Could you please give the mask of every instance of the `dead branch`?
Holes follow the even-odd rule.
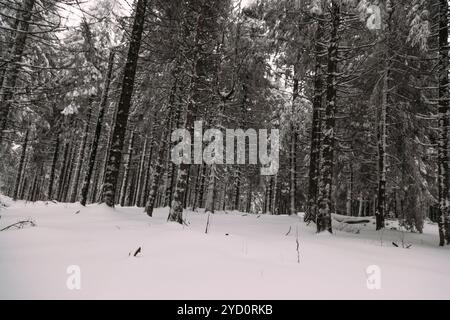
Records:
[[[28,225],[28,226],[33,227],[37,226],[36,225],[34,221],[30,220],[23,220],[25,221],[20,221],[11,225],[8,226],[0,230],[1,231],[3,231],[14,228],[19,229],[21,229]]]

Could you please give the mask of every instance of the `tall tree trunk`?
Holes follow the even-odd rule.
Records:
[[[346,212],[347,216],[352,216],[353,200],[353,166],[350,162],[349,166],[350,168],[350,174],[349,179],[347,185],[347,195]]]
[[[269,179],[269,188],[268,193],[267,210],[266,210],[269,214],[273,214],[272,210],[273,204],[274,185],[274,176],[270,176]]]
[[[39,177],[42,172],[42,168],[36,172],[34,176],[31,190],[29,196],[29,200],[33,202],[36,201],[36,195],[38,183]]]
[[[85,175],[82,189],[80,203],[84,206],[86,205],[88,194],[96,159],[98,146],[100,138],[103,122],[106,107],[108,99],[110,85],[111,81],[115,55],[113,50],[110,51],[108,63],[102,95],[99,107],[99,111],[97,119],[96,126],[91,147],[86,175]]]
[[[19,20],[13,46],[11,50],[11,57],[4,75],[3,82],[0,89],[0,147],[3,140],[3,135],[6,128],[8,116],[11,108],[14,92],[20,69],[20,64],[24,52],[26,40],[28,35],[28,31],[33,11],[35,0],[24,0],[17,20]]]
[[[173,196],[173,191],[175,187],[177,176],[177,165],[176,165],[169,160],[171,159],[167,159],[167,166],[168,168],[166,178],[166,186],[164,194],[164,207],[166,207],[170,206]],[[170,150],[168,153],[170,158]]]
[[[202,165],[198,165],[200,166],[197,166],[196,176],[193,194],[192,207],[192,211],[195,211],[196,209],[198,196],[202,169]]]
[[[124,171],[121,188],[120,193],[120,197],[119,201],[121,206],[125,206],[125,202],[127,193],[128,183],[128,178],[130,173],[131,167],[131,161],[133,154],[134,135],[134,131],[132,131],[130,135],[128,149],[124,166]]]
[[[186,190],[184,191],[183,208],[187,209],[187,203],[189,192],[191,188],[190,187],[190,182],[191,176],[192,166],[189,166],[188,171],[187,177],[186,180]]]
[[[70,146],[70,142],[67,141],[64,145],[63,157],[61,165],[61,169],[59,170],[58,185],[58,189],[56,195],[56,200],[61,201],[61,195],[63,188],[64,183],[64,179],[66,175],[67,168],[69,156]]]
[[[131,177],[129,185],[129,191],[126,197],[126,206],[132,207],[133,205],[134,207],[135,193],[135,189],[136,185],[134,182],[136,179],[137,171],[135,168],[133,171],[132,169],[132,174],[129,176]]]
[[[449,72],[450,68],[449,59],[449,43],[448,39],[449,35],[448,29],[449,25],[448,17],[449,11],[447,0],[439,0],[439,80],[438,105],[439,127],[438,156],[438,180],[440,217],[439,222],[439,230],[440,246],[444,246],[445,243],[450,244],[450,217],[449,206],[450,202],[449,195],[449,158],[448,154],[449,146],[448,128],[450,123],[449,120]]]
[[[29,187],[29,179],[26,177],[25,177],[22,184],[19,192],[18,199],[26,199],[26,191]]]
[[[92,105],[94,99],[90,98],[88,108],[87,119],[85,125],[82,141],[79,150],[78,158],[76,167],[75,172],[74,180],[74,184],[70,200],[70,202],[75,202],[79,193],[78,189],[80,180],[81,173],[83,166],[86,147],[89,133],[90,123],[92,112]]]
[[[98,201],[101,202],[103,198],[103,194],[104,190],[103,185],[104,187],[106,173],[108,162],[112,141],[113,136],[112,135],[114,127],[115,120],[117,112],[117,108],[114,108],[114,111],[108,136],[106,149],[104,153],[104,156],[102,162],[102,171],[101,182],[102,190],[101,188],[100,198],[102,198]]]
[[[381,109],[378,132],[378,173],[379,177],[378,186],[378,203],[375,215],[376,221],[376,230],[380,230],[384,227],[384,223],[386,207],[386,156],[387,134],[387,126],[386,122],[387,114],[387,109],[389,90],[389,79],[390,73],[387,58],[385,59],[386,67],[384,73]]]
[[[54,183],[56,167],[59,155],[60,136],[57,133],[55,144],[51,169],[49,181],[49,185],[47,195],[47,200],[52,200]]]
[[[389,84],[390,73],[391,45],[390,40],[392,8],[389,0],[387,0],[385,4],[384,33],[384,59],[383,63],[384,67],[383,82],[382,93],[381,110],[379,119],[378,134],[378,204],[375,212],[376,222],[376,230],[381,230],[385,225],[384,221],[386,213],[386,185],[387,163],[387,157],[386,153],[387,143],[387,110],[389,102],[390,82]]]
[[[234,197],[233,210],[239,211],[240,199],[240,178],[238,169],[236,170],[235,179]]]
[[[171,150],[172,144],[170,135],[167,135],[167,140],[166,145],[167,149],[166,160],[166,168],[167,172],[166,176],[164,198],[164,207],[170,206],[172,200],[174,187],[175,189],[177,167],[171,160]],[[183,125],[181,117],[181,112],[180,108],[175,108],[175,101],[177,93],[178,85],[178,66],[176,66],[172,72],[174,79],[174,83],[172,87],[169,99],[170,117],[168,121],[169,127],[169,132],[172,132],[172,129],[177,126],[179,127]],[[176,110],[176,112],[172,111]]]
[[[137,64],[144,25],[147,0],[137,0],[136,9],[130,43],[123,75],[122,87],[115,124],[112,136],[112,142],[109,154],[107,169],[105,175],[105,179],[103,195],[103,200],[108,206],[113,207],[115,203],[115,198],[121,159],[122,161],[122,152],[130,107],[134,86]]]
[[[71,147],[71,155],[69,156],[68,165],[64,181],[61,199],[62,202],[67,202],[67,196],[69,192],[73,174],[73,170],[75,161],[76,153],[76,142],[72,140]]]
[[[14,192],[13,196],[13,200],[16,201],[18,197],[20,182],[21,184],[23,174],[23,170],[25,161],[29,134],[29,129],[27,129],[22,147],[22,151],[20,160],[16,179]]]
[[[209,182],[208,180],[207,195],[206,197],[205,212],[215,213],[215,197],[216,189],[217,169],[216,164],[212,164],[210,167]]]
[[[153,130],[152,135],[150,142],[150,149],[149,156],[147,162],[146,172],[145,175],[144,190],[141,201],[142,201],[142,205],[145,206],[146,200],[148,199],[149,193],[150,183],[152,171],[152,165],[153,155],[155,148],[155,130]]]
[[[198,195],[197,202],[199,208],[203,208],[205,207],[204,203],[204,199],[205,183],[207,172],[208,167],[207,166],[204,162],[202,165],[201,177]]]
[[[331,218],[332,202],[333,174],[335,127],[335,115],[337,99],[337,83],[338,61],[338,46],[339,38],[338,31],[340,23],[340,1],[332,0],[331,13],[331,37],[328,52],[327,82],[326,105],[323,133],[323,146],[319,185],[318,205],[319,209],[316,220],[317,230],[319,233],[325,231],[332,232]]]
[[[290,173],[289,171],[290,177],[289,186],[290,210],[289,214],[293,215],[297,213],[296,206],[296,162],[297,136],[296,127],[291,120],[290,127],[290,135],[291,133],[290,142]],[[293,89],[292,106],[292,113],[296,112],[294,108],[299,92],[299,80],[295,74]]]
[[[144,145],[142,151],[139,167],[138,173],[138,177],[136,187],[136,195],[135,197],[137,206],[140,207],[141,205],[141,196],[143,192],[145,177],[145,160],[147,149],[148,138],[146,137],[145,136]]]
[[[170,134],[163,123],[163,131],[161,139],[159,143],[155,137],[154,142],[156,145],[154,148],[158,150],[158,153],[156,161],[151,184],[149,188],[149,193],[146,204],[145,211],[148,216],[152,217],[156,199],[159,183],[161,179],[163,166],[162,162],[163,162],[165,152],[164,137],[168,134]]]
[[[321,115],[324,85],[322,66],[322,59],[321,55],[324,50],[322,43],[324,34],[324,18],[322,15],[318,17],[316,34],[315,37],[315,60],[314,91],[312,119],[309,171],[309,183],[307,211],[304,218],[305,222],[316,221],[317,215],[317,204],[320,161],[321,139]]]
[[[262,211],[265,215],[267,212],[267,207],[269,191],[269,186],[267,180],[265,180],[264,187],[264,194],[263,209]]]
[[[70,147],[71,143],[67,141],[64,146],[63,157],[58,181],[57,200],[60,201],[62,200],[62,193],[64,186],[64,181],[66,176],[68,165],[70,151]]]
[[[250,182],[249,186],[248,195],[247,197],[246,210],[247,213],[250,213],[251,209],[252,197],[252,186]]]
[[[277,214],[277,200],[278,182],[278,176],[276,175],[275,174],[272,178],[272,184],[273,182],[272,190],[271,209],[270,208],[271,214]]]

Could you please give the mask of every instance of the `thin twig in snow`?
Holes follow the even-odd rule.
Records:
[[[290,226],[288,232],[284,235],[287,236],[290,234],[292,227],[293,226]]]
[[[31,220],[26,220],[24,221],[20,221],[4,228],[0,230],[0,231],[4,231],[14,227],[18,229],[22,229],[24,227],[28,224],[32,227],[34,227],[37,225]]]
[[[297,259],[298,263],[300,263],[300,259],[299,244],[299,239],[298,226],[297,224],[296,233],[296,243]]]
[[[209,233],[208,232],[210,217],[210,213],[208,213],[207,221],[205,230],[205,234]]]

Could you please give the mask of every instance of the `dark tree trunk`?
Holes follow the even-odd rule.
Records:
[[[332,202],[333,171],[335,134],[335,117],[337,98],[337,83],[338,61],[338,47],[339,37],[338,33],[340,22],[340,8],[341,4],[337,0],[333,0],[331,10],[331,37],[328,52],[327,83],[327,96],[323,134],[323,146],[320,176],[318,201],[319,212],[316,220],[317,228],[317,232],[327,231],[332,232],[331,218]]]
[[[132,131],[130,135],[130,137],[127,155],[126,160],[124,166],[124,171],[121,188],[119,201],[121,206],[125,206],[128,184],[129,180],[129,176],[131,168],[131,162],[133,154],[134,135],[134,131]]]
[[[235,179],[235,184],[234,197],[233,210],[235,210],[239,211],[240,199],[240,179],[239,172],[237,172]]]
[[[199,191],[199,186],[201,177],[202,165],[198,165],[200,166],[197,166],[195,183],[194,186],[193,194],[192,205],[192,210],[194,211],[196,210],[198,193]]]
[[[103,195],[103,200],[108,206],[113,207],[115,203],[116,192],[120,165],[122,158],[122,152],[127,125],[132,96],[134,87],[135,77],[142,35],[144,26],[147,0],[137,0],[136,9],[130,43],[124,70],[121,93],[112,138],[111,148],[109,155],[107,169],[105,175],[105,179]]]
[[[96,159],[98,146],[100,138],[103,122],[106,107],[108,99],[109,90],[111,81],[114,62],[114,51],[111,50],[108,63],[108,68],[106,73],[104,85],[101,99],[99,107],[99,111],[96,124],[95,132],[94,134],[89,157],[87,171],[84,180],[81,195],[80,203],[84,206],[86,205],[88,194]]]
[[[155,148],[155,141],[154,143],[155,137],[155,132],[153,132],[151,141],[150,142],[150,146],[151,144],[150,150],[149,157],[147,161],[147,166],[146,170],[143,196],[142,200],[142,204],[144,207],[149,196],[149,192],[151,176],[152,172],[152,165],[153,155]]]
[[[204,196],[205,184],[205,180],[207,172],[207,168],[206,164],[203,163],[201,166],[200,175],[200,180],[198,188],[198,190],[196,193],[196,197],[194,201],[193,211],[198,205],[198,207],[203,208],[204,206],[203,202]]]
[[[84,131],[82,140],[79,151],[77,164],[76,166],[74,180],[74,184],[70,200],[70,202],[75,202],[77,198],[79,191],[78,191],[81,173],[83,166],[86,147],[88,137],[89,133],[90,123],[92,112],[92,106],[93,100],[91,97],[89,100],[89,107]]]
[[[191,176],[192,166],[189,166],[186,181],[186,189],[184,193],[183,206],[183,208],[187,209],[187,202],[190,189],[190,182]]]
[[[148,216],[152,217],[153,212],[155,204],[159,183],[161,179],[163,168],[162,162],[164,157],[165,151],[165,146],[162,141],[156,142],[157,139],[154,138],[158,152],[152,180],[149,190],[149,194],[147,199],[145,211]],[[162,137],[169,134],[163,126],[163,133]],[[160,140],[164,140],[163,138]]]
[[[439,168],[438,173],[439,205],[440,214],[439,227],[440,246],[444,246],[445,243],[450,244],[450,237],[449,186],[449,158],[448,154],[449,146],[448,128],[450,123],[449,120],[449,72],[450,68],[449,59],[449,43],[448,39],[449,35],[448,28],[449,28],[448,13],[449,9],[447,0],[439,0],[439,63],[438,70],[439,80],[438,105],[439,127],[438,158],[438,164]]]
[[[166,183],[166,187],[164,195],[164,207],[170,206],[172,199],[176,181],[177,177],[177,167],[171,160],[171,150],[172,144],[170,135],[167,135],[167,140],[166,144],[167,150],[166,166],[167,170]],[[174,104],[175,102],[177,91],[178,78],[177,70],[174,70],[173,74],[174,76],[174,84],[172,88],[171,93],[169,100],[169,107],[171,111],[170,113],[171,116],[168,121],[169,123],[169,132],[171,132],[173,128],[177,126],[179,127],[183,125],[181,117],[181,112],[180,107],[176,108]],[[177,112],[172,112],[174,109]],[[175,115],[174,119],[171,118]]]
[[[289,187],[290,195],[289,193],[290,203],[290,209],[289,213],[292,215],[296,214],[296,180],[296,161],[297,153],[296,155],[297,143],[297,134],[296,127],[291,120],[290,129],[290,135],[291,133],[290,142],[290,183]],[[294,109],[297,98],[299,94],[299,80],[295,74],[293,89],[292,106],[292,114],[297,110]]]
[[[173,191],[175,186],[177,175],[177,166],[169,160],[168,164],[167,162],[168,168],[166,180],[166,187],[164,195],[164,205],[165,207],[170,206],[173,196]]]
[[[23,174],[23,170],[25,161],[29,134],[29,129],[27,129],[22,147],[22,151],[20,160],[16,179],[14,192],[13,196],[13,200],[16,201],[18,197],[20,182],[21,184]]]
[[[72,141],[71,155],[69,159],[69,162],[67,170],[64,181],[63,189],[61,198],[63,202],[67,202],[67,197],[69,193],[70,188],[73,174],[73,170],[76,156],[76,145],[75,141]]]
[[[42,172],[43,171],[42,168],[35,174],[33,181],[31,190],[29,196],[29,200],[33,202],[36,201],[37,197],[38,182],[39,180],[40,175]]]
[[[91,201],[91,203],[97,202],[101,202],[101,198],[98,197],[98,191],[99,183],[101,168],[102,167],[101,164],[96,161],[94,172],[94,177],[92,183]]]
[[[376,230],[381,230],[385,225],[385,218],[387,206],[386,205],[386,186],[387,164],[387,156],[386,152],[387,144],[387,112],[390,96],[390,84],[389,80],[391,71],[391,42],[390,38],[391,28],[391,17],[392,11],[388,12],[386,11],[384,22],[385,26],[384,35],[384,68],[382,94],[381,109],[379,120],[378,133],[378,205],[375,212],[376,222]]]
[[[135,200],[133,204],[134,205],[136,204],[139,208],[141,205],[141,196],[144,188],[143,184],[145,180],[145,160],[147,149],[148,138],[146,136],[144,140],[144,145],[141,154],[136,182],[135,191],[136,189],[135,196]]]
[[[274,177],[272,176],[270,176],[269,181],[268,199],[267,203],[267,207],[266,212],[270,213],[268,214],[273,214],[272,209],[273,192],[274,186]]]
[[[47,195],[47,200],[52,200],[54,183],[56,167],[59,155],[59,152],[60,138],[58,133],[57,135],[54,150],[53,158],[51,168],[50,176],[49,181],[49,185]]]
[[[378,173],[379,177],[378,186],[378,202],[377,209],[375,213],[376,223],[376,230],[381,230],[384,226],[386,206],[386,175],[387,171],[386,164],[386,155],[387,133],[387,125],[386,123],[388,98],[389,94],[389,78],[390,74],[389,70],[389,66],[386,66],[383,82],[381,110],[378,132]],[[385,64],[389,63],[386,58]]]
[[[249,213],[250,213],[251,209],[252,197],[252,186],[250,183],[249,187],[247,200],[246,207],[246,212]]]
[[[323,16],[318,16],[317,28],[315,38],[315,56],[316,60],[314,82],[314,91],[312,119],[309,171],[309,183],[307,212],[305,215],[305,222],[316,222],[317,212],[318,184],[319,176],[321,140],[321,114],[323,95],[323,89],[324,85],[322,67],[322,59],[321,55],[324,50],[323,45],[321,44],[324,34]]]
[[[62,200],[62,192],[64,188],[64,181],[66,176],[68,165],[70,149],[70,142],[66,142],[64,147],[63,156],[63,160],[61,166],[58,182],[57,200],[60,201]]]
[[[210,165],[209,175],[209,179],[207,187],[207,193],[205,207],[205,212],[209,212],[214,213],[215,211],[215,203],[216,195],[217,183],[216,185],[217,179],[217,172],[218,170],[216,164],[211,164],[213,165]]]
[[[133,206],[134,204],[135,187],[135,183],[134,182],[136,179],[136,174],[137,174],[136,170],[132,170],[132,172],[130,176],[131,177],[129,185],[129,191],[126,197],[126,206]]]

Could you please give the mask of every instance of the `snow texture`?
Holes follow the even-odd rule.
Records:
[[[153,218],[149,218],[141,208],[121,208],[111,209],[103,205],[92,205],[85,208],[77,204],[14,202],[4,196],[0,200],[9,206],[1,210],[0,229],[22,220],[33,220],[37,226],[0,231],[0,299],[269,299],[418,299],[450,299],[450,249],[438,247],[437,226],[427,223],[423,234],[406,233],[399,231],[397,222],[389,221],[386,230],[379,232],[375,231],[374,219],[369,217],[370,223],[351,225],[359,231],[335,228],[335,234],[315,234],[315,228],[304,224],[301,216],[246,215],[238,212],[219,212],[209,216],[208,235],[204,232],[208,215],[202,212],[185,212],[185,226],[167,222],[168,208],[156,209]],[[368,266],[379,266],[381,290],[368,290]],[[70,290],[67,285],[68,273],[80,267],[81,290]],[[299,245],[299,263],[296,249],[297,232]],[[336,226],[343,223],[341,218],[333,221]],[[140,247],[142,251],[134,256]]]

